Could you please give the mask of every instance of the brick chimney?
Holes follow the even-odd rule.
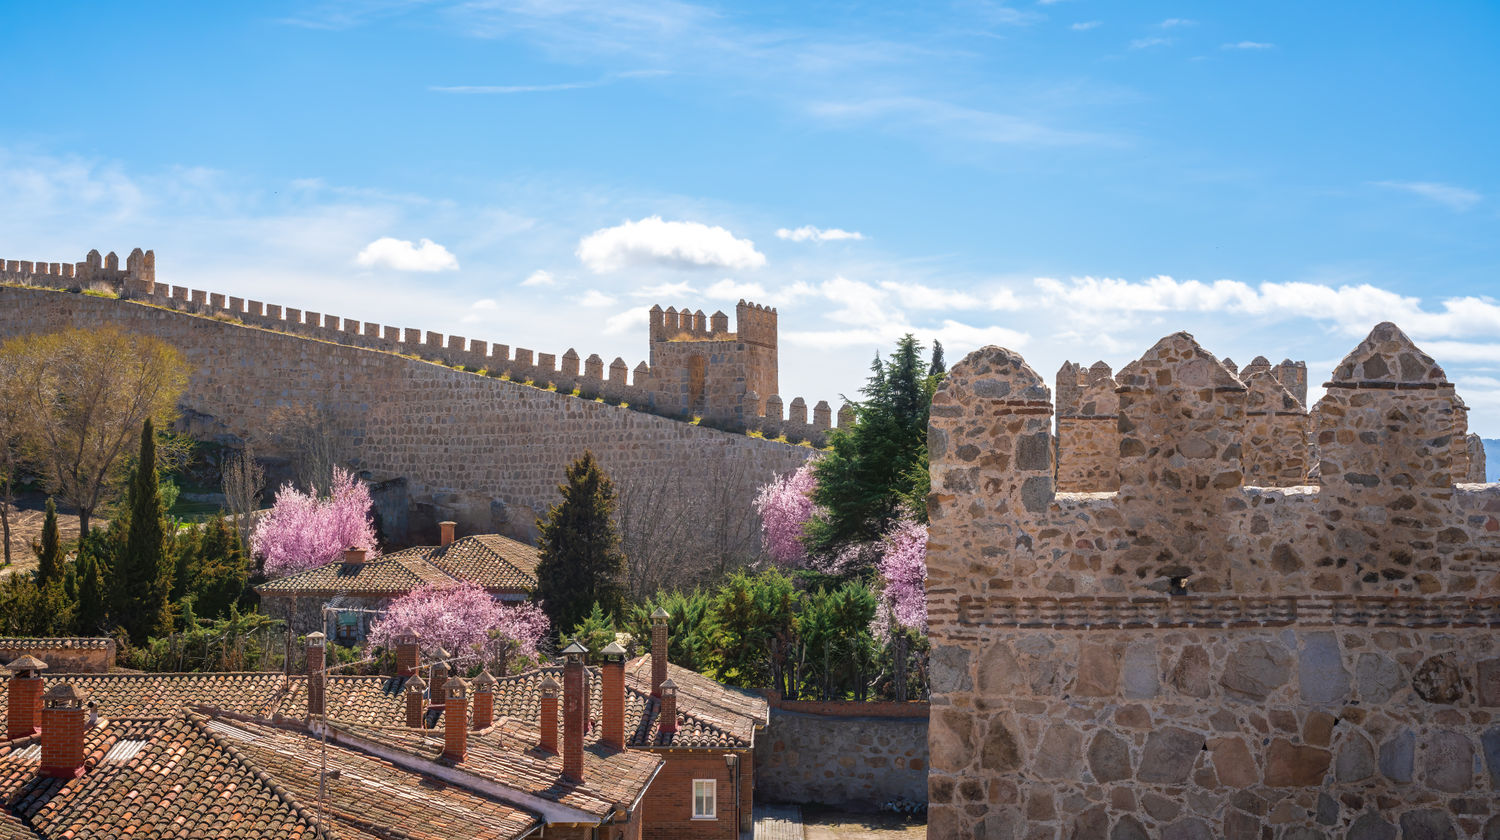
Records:
[[[399,635],[396,642],[396,675],[403,677],[412,677],[417,675],[420,661],[420,649],[417,637],[411,633]]]
[[[406,726],[412,728],[423,728],[426,703],[425,697],[426,685],[419,676],[414,675],[407,679],[405,686],[405,708]]]
[[[540,733],[539,748],[552,753],[557,753],[558,699],[560,687],[550,674],[543,679],[540,687],[541,695],[540,706],[541,710],[539,724]]]
[[[652,613],[652,647],[651,652],[652,664],[651,695],[659,698],[661,686],[667,678],[668,651],[669,639],[667,623],[669,616],[665,610],[659,607]]]
[[[626,650],[617,642],[612,642],[601,651],[604,662],[601,670],[602,718],[601,741],[616,750],[623,750],[625,746],[624,724],[625,712],[625,696],[624,675]]]
[[[344,551],[343,556],[343,561],[344,565],[357,566],[365,564],[366,558],[366,550],[357,548],[349,548]]]
[[[446,696],[444,688],[450,673],[450,669],[446,662],[449,657],[446,651],[440,649],[437,653],[438,661],[432,665],[430,673],[431,701],[433,706],[441,706],[445,701]]]
[[[497,681],[486,669],[482,669],[472,684],[473,694],[473,728],[479,730],[490,726],[493,721],[494,692]]]
[[[27,737],[41,732],[44,682],[40,672],[48,668],[48,664],[31,655],[25,655],[14,660],[6,667],[12,674],[8,688],[6,740]]]
[[[81,776],[84,771],[84,737],[87,726],[84,693],[70,683],[61,683],[48,690],[44,696],[41,727],[41,753],[40,774],[50,778],[69,779]]]
[[[669,734],[677,732],[677,686],[670,678],[662,682],[659,712],[660,732],[664,734]]]
[[[563,775],[575,782],[583,782],[583,743],[587,720],[584,694],[586,690],[584,658],[589,651],[575,640],[563,652],[565,656],[563,694]]]
[[[325,670],[326,638],[322,632],[313,632],[306,637],[306,662],[308,682],[307,689],[307,712],[310,717],[323,717],[326,713],[326,674]]]
[[[462,677],[455,677],[445,682],[444,735],[444,745],[442,757],[454,762],[462,762],[466,756],[468,735],[468,696],[469,687]]]
[[[455,538],[456,522],[452,521],[444,521],[439,523],[441,537],[440,540],[440,546],[445,547],[453,543]]]

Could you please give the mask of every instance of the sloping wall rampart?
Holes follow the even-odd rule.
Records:
[[[0,287],[0,338],[70,327],[114,326],[159,337],[182,350],[194,369],[182,404],[204,431],[241,437],[264,431],[268,415],[279,406],[319,405],[348,423],[345,433],[366,466],[378,476],[405,476],[412,502],[430,504],[466,528],[530,536],[536,518],[553,502],[566,464],[590,448],[612,475],[666,463],[681,465],[678,489],[683,494],[701,493],[703,480],[730,480],[737,485],[736,503],[748,512],[756,487],[771,476],[796,468],[814,453],[808,448],[719,431],[624,408],[347,344],[323,341],[310,316],[301,337],[213,317],[202,317],[130,300],[114,300],[42,289]]]

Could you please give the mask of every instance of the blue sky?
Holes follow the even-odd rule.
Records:
[[[1049,380],[1064,359],[1124,364],[1164,334],[1186,328],[1219,356],[1307,359],[1315,385],[1377,320],[1394,319],[1445,365],[1471,407],[1473,429],[1500,438],[1500,217],[1500,6],[1485,4],[983,2],[891,4],[369,0],[343,3],[7,4],[0,11],[9,57],[1,80],[0,257],[76,261],[89,249],[155,248],[160,280],[368,320],[431,329],[558,353],[568,347],[634,363],[645,356],[644,312],[652,303],[727,311],[743,296],[780,307],[783,396],[831,400],[858,390],[872,354],[906,331],[945,342],[951,360],[986,342],[1015,347]]]

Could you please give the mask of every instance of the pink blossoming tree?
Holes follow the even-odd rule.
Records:
[[[549,622],[544,612],[532,603],[505,605],[495,600],[474,581],[465,581],[452,585],[425,585],[392,602],[383,616],[372,624],[366,641],[370,647],[393,647],[400,636],[409,633],[416,634],[425,657],[434,657],[440,649],[459,661],[488,663],[508,660],[514,656],[531,657],[536,655],[538,644],[549,631]]]
[[[907,519],[897,523],[887,535],[883,553],[877,567],[882,580],[885,597],[895,621],[903,626],[925,632],[927,628],[927,614],[925,596],[927,527]]]
[[[368,559],[378,555],[375,529],[369,513],[372,501],[368,488],[348,471],[334,467],[330,498],[322,498],[299,492],[289,482],[279,490],[271,510],[257,525],[251,535],[251,551],[263,559],[267,576],[277,577],[320,566],[340,558],[345,550],[354,548],[366,550]]]
[[[761,488],[754,503],[762,521],[762,540],[764,549],[774,562],[782,566],[800,566],[807,560],[807,552],[802,540],[804,526],[813,515],[816,507],[812,499],[816,480],[810,460],[795,471],[770,482]]]

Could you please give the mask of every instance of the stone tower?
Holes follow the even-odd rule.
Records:
[[[693,415],[730,423],[740,420],[743,409],[762,410],[764,397],[779,394],[777,347],[777,310],[741,300],[736,307],[736,332],[729,331],[728,316],[720,310],[708,317],[700,310],[652,307],[649,318],[651,389],[658,410]],[[747,406],[745,396],[750,393],[759,394],[756,406]]]

